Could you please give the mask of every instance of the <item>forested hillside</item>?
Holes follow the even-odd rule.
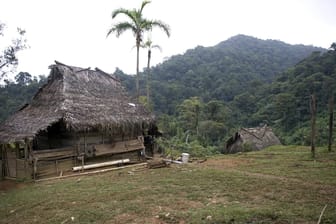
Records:
[[[25,104],[30,102],[31,99],[38,90],[46,81],[46,77],[42,76],[38,79],[30,74],[25,72],[21,72],[15,76],[15,82],[10,81],[5,79],[5,84],[2,86],[0,86],[0,122],[1,122]]]
[[[200,47],[188,51],[183,55],[174,56],[169,60],[160,65],[155,67],[152,72],[153,76],[153,92],[155,109],[164,113],[174,113],[176,103],[181,103],[183,99],[196,96],[200,97],[206,102],[214,99],[229,102],[233,100],[235,96],[242,94],[245,91],[253,90],[256,86],[272,81],[274,77],[307,56],[313,51],[318,50],[316,48],[304,46],[292,46],[278,41],[268,40],[266,41],[242,35],[238,35],[213,47],[206,48]]]
[[[297,119],[299,112],[292,100],[301,101],[306,106],[309,105],[309,91],[305,91],[304,82],[292,83],[280,83],[293,75],[290,72],[302,69],[303,64],[309,67],[312,59],[316,60],[323,60],[325,49],[300,45],[291,45],[275,40],[264,40],[242,35],[238,35],[218,44],[212,47],[197,47],[181,55],[174,56],[151,69],[151,91],[154,110],[159,116],[161,129],[175,141],[168,144],[178,144],[184,151],[188,151],[187,147],[191,145],[193,149],[199,147],[200,151],[217,151],[224,146],[225,140],[240,127],[251,127],[265,124],[272,125],[284,143],[307,143],[307,141],[299,142],[291,135],[298,130],[296,124],[302,125],[305,121],[305,129],[309,124],[309,114],[305,106],[306,114]],[[116,73],[131,92],[134,88],[134,81],[132,77],[124,75],[119,69]],[[307,100],[287,97],[287,101],[281,101],[291,90],[300,92],[302,97]],[[142,77],[143,96],[145,94],[145,72]],[[290,108],[290,113],[283,108]],[[209,147],[214,145],[216,149]]]
[[[162,144],[173,145],[186,152],[192,148],[193,153],[204,154],[215,153],[221,151],[225,144],[225,140],[240,127],[251,127],[267,124],[273,127],[283,143],[294,144],[309,144],[310,122],[309,100],[312,93],[316,93],[318,104],[318,125],[319,131],[318,144],[326,144],[327,122],[327,102],[336,87],[336,64],[335,47],[328,51],[324,49],[310,46],[296,45],[290,45],[276,40],[264,40],[242,35],[238,35],[218,44],[212,47],[197,47],[188,51],[181,55],[174,56],[151,69],[151,93],[152,107],[158,118],[160,128],[167,138]],[[19,73],[16,77],[16,83],[8,82],[0,88],[1,93],[0,104],[1,102],[0,119],[2,120],[29,101],[32,96],[45,81],[44,77],[39,81],[26,73]],[[114,72],[122,81],[127,90],[131,93],[135,93],[135,83],[134,76],[128,76],[118,69]],[[147,71],[140,75],[140,85],[143,97],[146,87],[145,79]]]
[[[258,110],[251,118],[260,122],[264,120],[273,125],[282,136],[285,143],[310,144],[310,98],[312,94],[315,94],[317,100],[318,122],[318,143],[326,145],[328,133],[328,101],[335,98],[334,96],[336,88],[336,45],[334,43],[328,52],[323,53],[314,51],[311,55],[283,73],[266,89],[260,93],[258,98],[259,102]]]
[[[258,86],[270,83],[277,75],[298,62],[308,56],[314,51],[323,51],[323,49],[310,46],[296,45],[290,45],[280,41],[270,40],[261,40],[253,37],[242,35],[237,35],[212,47],[203,47],[199,46],[194,49],[189,50],[183,54],[174,56],[162,63],[152,68],[151,72],[152,76],[152,92],[154,104],[154,110],[159,113],[174,114],[176,105],[180,104],[183,100],[192,97],[197,96],[206,102],[214,99],[229,102],[233,100],[235,96],[242,94],[244,91],[253,90]],[[129,80],[121,79],[125,80],[127,87],[133,89],[134,81]],[[143,92],[146,85],[142,82]]]

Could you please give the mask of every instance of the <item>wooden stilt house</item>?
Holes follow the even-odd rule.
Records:
[[[119,80],[111,74],[106,73],[97,68],[93,70],[70,66],[58,62],[50,66],[51,71],[47,83],[36,94],[30,103],[20,109],[0,125],[0,177],[23,178],[32,178],[36,179],[53,176],[65,175],[72,170],[72,166],[110,161],[116,159],[129,159],[131,163],[141,161],[145,155],[144,135],[154,127],[154,116],[141,105],[131,99],[126,93]]]

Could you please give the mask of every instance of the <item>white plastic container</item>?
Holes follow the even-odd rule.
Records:
[[[188,163],[189,157],[190,155],[187,153],[182,153],[182,163]]]

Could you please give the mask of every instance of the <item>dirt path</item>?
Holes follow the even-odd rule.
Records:
[[[4,192],[14,189],[22,188],[26,186],[29,183],[18,182],[14,180],[1,180],[0,183],[0,192]]]

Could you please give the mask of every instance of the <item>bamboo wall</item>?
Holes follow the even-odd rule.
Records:
[[[39,179],[51,177],[56,176],[61,176],[66,175],[66,174],[71,172],[73,166],[77,165],[75,160],[72,158],[64,158],[66,159],[50,160],[45,160],[37,161],[34,175],[34,179]]]
[[[32,179],[32,166],[26,160],[22,159],[17,159],[16,162],[16,178],[21,179]]]
[[[72,133],[60,134],[53,136],[49,136],[45,133],[38,136],[37,135],[36,142],[40,150],[34,150],[33,155],[34,161],[32,166],[33,174],[33,178],[38,179],[56,176],[65,175],[72,172],[72,167],[84,164],[85,165],[121,159],[130,159],[133,164],[142,160],[143,156],[141,152],[144,146],[142,141],[131,136],[126,136],[114,134],[113,136],[100,132],[90,132],[88,133]],[[54,147],[58,146],[63,148],[59,148],[43,149],[50,146]],[[59,136],[64,136],[64,139],[59,139]],[[56,144],[57,140],[60,142]]]
[[[57,123],[45,131],[38,134],[33,141],[26,142],[21,146],[18,142],[13,150],[10,146],[3,146],[6,153],[5,164],[5,171],[1,171],[7,176],[16,178],[35,179],[39,179],[57,176],[66,175],[72,172],[72,167],[76,166],[103,162],[121,159],[130,159],[132,164],[143,160],[144,156],[141,152],[144,148],[142,139],[136,139],[141,134],[139,130],[133,131],[127,135],[123,133],[103,132],[99,131],[76,133],[66,131],[62,125]]]

